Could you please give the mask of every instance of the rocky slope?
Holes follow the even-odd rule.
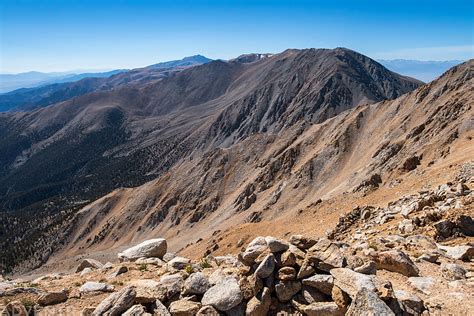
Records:
[[[210,255],[195,260],[169,253],[166,239],[152,239],[118,253],[121,263],[102,263],[93,259],[81,259],[74,271],[67,274],[54,273],[27,280],[0,280],[0,296],[4,299],[0,306],[9,314],[25,315],[29,314],[108,315],[279,315],[468,315],[474,307],[472,297],[474,248],[472,244],[474,236],[474,163],[464,165],[451,182],[410,195],[379,207],[367,205],[355,208],[340,218],[338,223],[323,239],[294,234],[285,240],[269,236],[257,236],[247,246],[240,241],[241,252],[237,255],[214,256]]]
[[[418,81],[392,73],[373,60],[349,50],[340,48],[332,50],[289,50],[277,55],[261,55],[257,58],[246,56],[228,62],[216,61],[181,71],[161,80],[121,86],[115,89],[90,93],[31,112],[0,114],[0,200],[2,223],[1,245],[6,254],[2,260],[2,266],[10,268],[23,260],[25,269],[42,262],[63,242],[77,223],[88,219],[76,214],[77,210],[116,188],[137,186],[160,176],[158,185],[148,184],[153,198],[144,193],[134,203],[138,207],[131,212],[129,226],[139,227],[138,219],[144,215],[145,230],[168,229],[182,223],[183,212],[194,219],[185,219],[191,225],[212,213],[222,214],[224,219],[239,210],[247,210],[259,191],[264,191],[289,173],[305,148],[295,144],[327,123],[334,124],[347,115],[329,120],[340,113],[357,106],[397,97],[420,86]],[[106,224],[107,216],[98,215],[96,223],[80,234],[87,240],[95,239],[95,246],[108,239],[117,222]],[[112,214],[113,204],[124,199],[106,197],[93,212]],[[222,195],[230,189],[239,192],[247,185],[246,193],[224,203]],[[262,173],[265,167],[271,171],[255,180],[250,174]],[[230,167],[243,168],[230,174],[226,170]],[[253,188],[249,180],[261,182],[258,188]],[[223,186],[223,180],[230,178],[231,187]],[[86,236],[97,233],[104,237]],[[39,221],[32,224],[32,215]],[[109,199],[104,210],[102,202]],[[178,181],[171,180],[177,174]],[[166,218],[166,224],[158,226]]]
[[[181,162],[160,177],[140,187],[116,190],[80,210],[73,219],[75,228],[58,257],[91,253],[102,253],[153,236],[165,236],[176,250],[203,238],[216,241],[223,231],[234,231],[236,225],[248,223],[275,223],[280,219],[295,217],[302,210],[310,210],[319,215],[320,209],[332,205],[346,205],[358,198],[385,191],[387,196],[378,197],[378,203],[390,201],[394,194],[409,193],[423,186],[419,175],[426,173],[425,178],[435,182],[441,178],[433,173],[452,165],[453,158],[457,165],[472,159],[473,151],[472,141],[473,131],[472,83],[471,62],[452,69],[439,80],[392,101],[356,107],[320,124],[297,124],[277,134],[259,133],[229,147],[216,149],[207,153],[203,157]],[[306,222],[298,223],[302,227],[312,227],[316,218],[308,217]],[[218,246],[212,243],[199,254],[218,250]],[[407,188],[403,184],[418,181]]]

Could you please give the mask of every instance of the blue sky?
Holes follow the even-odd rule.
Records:
[[[398,58],[428,60],[473,59],[474,27],[474,1],[403,0],[305,1],[260,1],[225,1],[95,0],[0,0],[0,72],[47,71],[60,71],[78,69],[105,69],[138,67],[200,53],[211,58],[228,59],[244,53],[255,52],[279,52],[289,48],[323,47],[330,48],[344,46],[376,58],[391,59]]]

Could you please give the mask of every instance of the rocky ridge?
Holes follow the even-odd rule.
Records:
[[[167,244],[165,239],[148,240],[124,251],[116,257],[122,262],[105,264],[89,259],[84,259],[73,274],[49,274],[31,281],[7,280],[0,282],[0,293],[7,312],[25,316],[28,309],[42,315],[61,313],[88,315],[340,315],[380,314],[389,315],[409,315],[468,314],[473,307],[472,288],[474,284],[474,246],[473,242],[474,190],[474,164],[465,165],[456,179],[443,185],[404,197],[383,207],[359,206],[340,218],[339,223],[327,233],[327,237],[317,239],[302,235],[293,235],[286,240],[270,236],[254,238],[238,255],[215,256],[209,255],[199,260],[192,260],[167,252]]]

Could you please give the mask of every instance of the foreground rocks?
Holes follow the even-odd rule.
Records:
[[[457,200],[467,205],[472,193],[465,188],[457,193],[423,193],[419,196],[406,197],[383,208],[366,207],[355,209],[342,218],[339,225],[324,238],[317,239],[301,235],[294,235],[285,240],[270,236],[259,236],[243,247],[241,254],[218,257],[208,256],[200,260],[192,260],[168,252],[165,239],[152,239],[125,250],[118,255],[121,263],[104,265],[96,260],[86,259],[80,262],[74,275],[38,278],[34,286],[6,280],[0,281],[0,297],[8,298],[8,305],[3,308],[21,314],[28,310],[16,297],[30,296],[35,309],[48,311],[85,301],[94,302],[91,307],[80,304],[82,315],[254,315],[412,315],[447,314],[454,305],[469,305],[474,275],[473,270],[468,261],[473,259],[474,249],[464,235],[445,237],[449,234],[440,234],[440,222],[448,217],[455,227],[465,227],[457,233],[468,232],[470,220],[455,214],[444,215],[427,208],[443,206],[449,202],[453,210]],[[50,283],[62,282],[74,277],[75,282],[65,281],[67,288],[47,290]],[[440,237],[450,239],[445,245]],[[449,299],[457,299],[459,303],[451,303]]]

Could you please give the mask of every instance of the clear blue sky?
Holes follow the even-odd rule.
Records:
[[[0,72],[19,72],[32,70],[47,71],[57,71],[77,69],[105,69],[137,67],[199,53],[212,58],[228,59],[244,53],[255,52],[279,52],[289,48],[325,47],[330,48],[341,46],[353,49],[375,58],[393,59],[397,58],[429,60],[467,59],[473,57],[474,17],[474,1],[439,0],[373,0],[281,1],[275,0],[221,1],[99,0],[0,0]]]

